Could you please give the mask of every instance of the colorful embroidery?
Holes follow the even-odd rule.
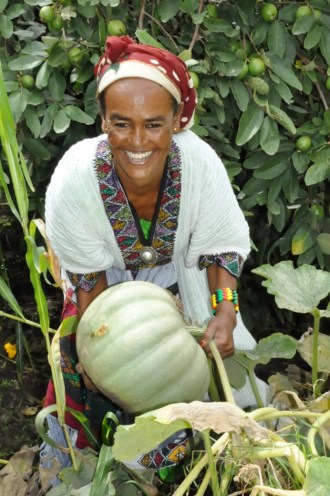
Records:
[[[243,257],[239,254],[234,252],[226,253],[211,255],[202,255],[199,259],[199,266],[200,270],[201,270],[215,263],[221,267],[225,268],[228,272],[236,278],[238,278],[241,273],[243,267],[244,261]]]
[[[140,256],[140,251],[143,246],[139,238],[138,230],[129,205],[126,195],[113,167],[112,157],[107,140],[102,140],[99,144],[96,154],[95,167],[102,199],[104,203],[105,210],[126,265],[126,269],[131,270],[149,267],[154,265],[143,265]],[[157,265],[163,265],[169,263],[172,259],[180,205],[181,189],[181,158],[178,146],[173,143],[169,155],[164,191],[162,196],[153,238],[151,246],[157,251],[158,258]]]
[[[87,274],[83,274],[73,273],[67,270],[67,274],[72,284],[76,287],[78,287],[82,289],[87,292],[91,291],[97,282],[100,276],[101,272],[94,272]]]

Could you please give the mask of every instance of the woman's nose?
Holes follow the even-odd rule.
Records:
[[[144,143],[146,139],[146,129],[143,127],[137,126],[132,128],[130,137],[132,145],[136,147],[141,147]]]

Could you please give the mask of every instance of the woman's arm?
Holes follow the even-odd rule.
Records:
[[[215,311],[215,315],[209,322],[203,338],[206,353],[211,357],[212,355],[207,344],[213,339],[223,359],[232,356],[235,352],[233,336],[233,332],[236,325],[236,314],[235,307],[232,301],[227,301],[225,300],[218,304]],[[237,279],[230,274],[227,270],[215,264],[213,264],[206,268],[210,292],[213,293],[218,289],[225,288],[237,289]]]
[[[93,300],[108,287],[107,282],[106,276],[105,272],[102,272],[93,288],[88,292],[80,288],[77,288],[77,302],[79,317],[81,317],[86,309]]]

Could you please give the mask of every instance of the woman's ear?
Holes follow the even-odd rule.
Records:
[[[184,105],[183,102],[181,102],[174,117],[173,128],[174,132],[176,132],[180,131],[180,120]]]
[[[103,116],[100,118],[102,119],[101,124],[101,129],[104,134],[105,132],[106,134],[107,130],[106,122]]]

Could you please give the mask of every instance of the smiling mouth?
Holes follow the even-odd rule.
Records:
[[[142,162],[151,156],[153,152],[152,151],[144,152],[137,152],[137,153],[129,151],[126,151],[126,153],[130,160],[138,162]]]

